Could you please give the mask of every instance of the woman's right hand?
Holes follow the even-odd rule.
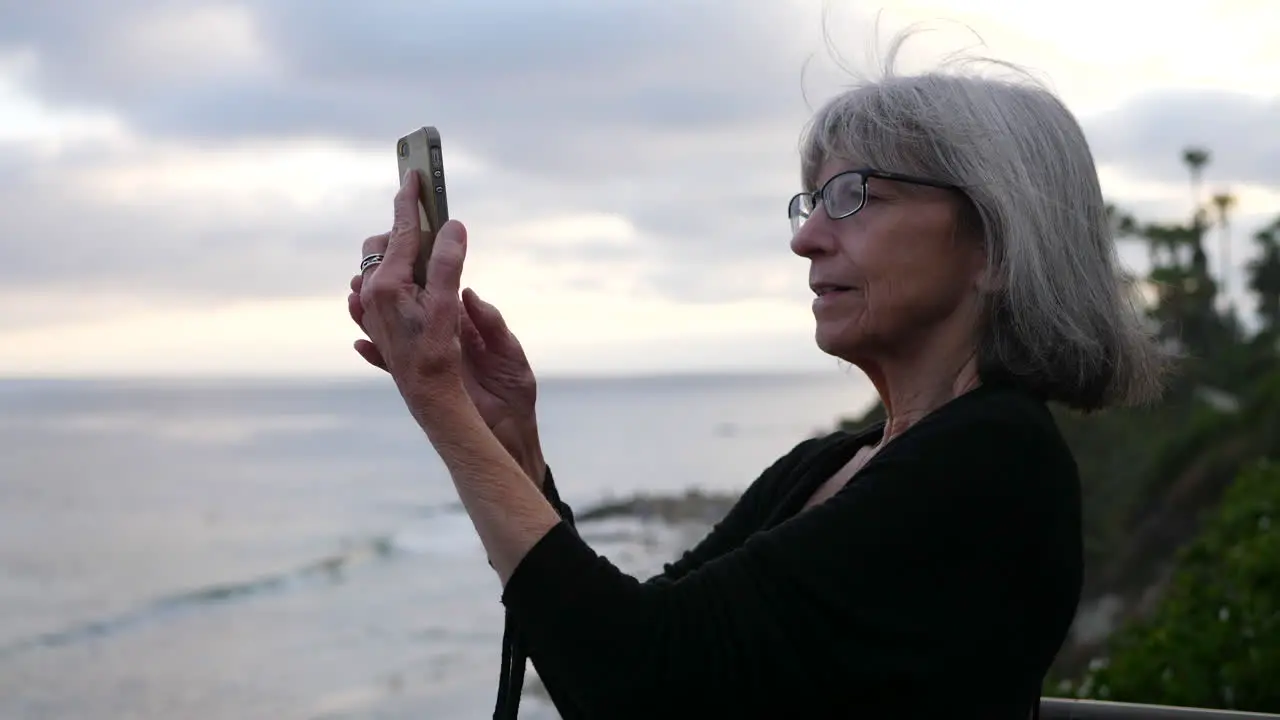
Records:
[[[536,397],[536,379],[520,343],[509,329],[497,308],[483,300],[469,287],[461,293],[461,335],[465,385],[472,400],[484,420],[502,444],[538,487],[542,486],[546,468],[539,441],[535,411]],[[351,282],[352,294],[348,297],[351,318],[363,329],[363,312],[360,297],[363,275],[356,275]],[[386,363],[372,342],[360,339],[354,348],[370,364],[385,371]],[[369,242],[386,236],[376,236],[366,243],[365,254],[385,250],[369,246]]]

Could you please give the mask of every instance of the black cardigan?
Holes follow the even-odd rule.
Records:
[[[880,439],[882,425],[856,434],[840,432],[802,442],[766,470],[703,541],[646,583],[627,576],[581,541],[548,473],[546,493],[563,518],[525,556],[502,593],[507,616],[496,718],[516,717],[527,652],[563,719],[642,717],[911,717],[942,712],[946,717],[1027,718],[1039,698],[1040,685],[1074,618],[1082,582],[1081,498],[1076,464],[1045,404],[1008,386],[986,385],[948,403],[888,443],[835,497],[799,514],[811,494],[862,447]]]

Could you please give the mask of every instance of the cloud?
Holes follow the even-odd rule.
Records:
[[[782,60],[798,46],[800,18],[779,3],[745,3],[729,13],[715,0],[652,3],[633,0],[603,4],[566,0],[547,2],[390,2],[362,4],[276,0],[241,6],[131,2],[107,12],[101,4],[85,3],[86,13],[31,8],[0,37],[36,52],[39,60],[25,79],[32,92],[57,104],[110,106],[143,135],[214,140],[319,136],[383,146],[416,124],[439,124],[453,143],[510,168],[535,174],[576,176],[589,167],[596,177],[625,176],[671,163],[660,151],[662,144],[703,131],[726,132],[791,120],[799,106],[799,66]]]
[[[133,154],[125,147],[102,150],[73,146],[52,162],[9,147],[0,156],[0,177],[10,178],[0,199],[6,261],[0,265],[0,284],[11,288],[58,289],[88,293],[127,290],[175,298],[242,297],[315,293],[325,283],[340,291],[342,280],[333,273],[349,264],[361,238],[377,230],[366,219],[386,214],[387,198],[361,189],[314,204],[285,187],[278,191],[215,191],[208,188],[217,180],[201,173],[235,173],[198,154],[169,148],[142,147]],[[275,174],[286,183],[291,169],[282,168]],[[236,165],[234,157],[222,156],[225,164]],[[249,173],[249,159],[239,173]]]
[[[336,3],[283,0],[241,5],[169,1],[47,7],[24,4],[0,30],[0,53],[17,59],[16,83],[52,117],[101,112],[117,120],[114,132],[61,137],[54,152],[33,152],[27,143],[0,143],[0,215],[13,261],[0,268],[0,284],[111,292],[121,290],[199,300],[331,293],[335,277],[346,279],[354,246],[386,220],[393,181],[389,154],[395,138],[418,124],[437,124],[445,133],[452,208],[489,246],[544,262],[587,264],[577,282],[596,285],[630,272],[632,291],[695,299],[757,296],[766,279],[752,280],[761,262],[789,263],[782,205],[794,188],[796,140],[805,115],[800,68],[818,45],[804,45],[806,16],[772,2],[743,5],[730,14],[714,0],[669,3],[497,2]],[[636,233],[624,250],[604,237],[554,248],[524,242],[519,222],[604,212],[626,218]]]
[[[1202,145],[1211,151],[1212,159],[1205,172],[1206,188],[1212,188],[1222,182],[1280,187],[1280,95],[1262,99],[1237,93],[1206,90],[1166,90],[1137,96],[1113,111],[1086,120],[1084,124],[1096,155],[1122,167],[1133,177],[1183,182],[1189,182],[1189,172],[1181,160],[1183,148]]]
[[[718,0],[587,2],[581,0],[353,3],[273,0],[251,3],[139,0],[42,4],[0,0],[0,82],[6,74],[38,120],[16,135],[0,128],[0,244],[10,260],[0,266],[0,288],[137,297],[192,304],[341,293],[363,237],[387,226],[394,181],[391,151],[395,138],[419,124],[436,124],[445,134],[452,211],[471,226],[477,267],[522,267],[501,282],[553,277],[573,287],[702,303],[803,292],[803,262],[791,255],[782,207],[797,183],[796,141],[808,111],[803,92],[818,102],[839,80],[822,82],[821,15],[784,3],[739,3],[730,14]],[[1167,93],[1143,98],[1087,123],[1099,155],[1136,178],[1147,172],[1183,180],[1177,157],[1183,143],[1202,138],[1216,151],[1210,174],[1275,181],[1274,103]],[[851,58],[874,29],[855,11],[842,17],[841,51]]]

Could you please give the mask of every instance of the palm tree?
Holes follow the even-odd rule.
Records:
[[[1187,233],[1183,234],[1183,245],[1189,248],[1191,257],[1189,267],[1195,282],[1201,290],[1194,294],[1207,304],[1198,311],[1214,313],[1216,285],[1208,275],[1207,258],[1204,249],[1204,233],[1208,226],[1207,210],[1201,200],[1201,189],[1204,169],[1210,161],[1211,153],[1207,148],[1196,146],[1184,148],[1182,159],[1190,172],[1192,185],[1194,214]]]
[[[1184,148],[1182,158],[1184,163],[1188,168],[1191,174],[1193,206],[1198,214],[1201,207],[1201,187],[1204,167],[1208,164],[1212,156],[1208,149],[1197,146]]]
[[[1229,192],[1224,190],[1212,196],[1212,202],[1216,211],[1221,249],[1219,266],[1220,284],[1221,291],[1226,301],[1225,305],[1229,310],[1235,306],[1229,292],[1229,278],[1232,268],[1230,253],[1231,237],[1229,219],[1229,214],[1235,207],[1237,203],[1237,198]]]

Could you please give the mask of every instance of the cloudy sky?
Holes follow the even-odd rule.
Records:
[[[1232,259],[1248,258],[1252,228],[1280,213],[1280,50],[1274,39],[1280,8],[1274,0],[1184,0],[1175,11],[1154,11],[1146,0],[1085,0],[1048,4],[998,0],[671,0],[426,0],[201,2],[197,0],[0,0],[0,375],[365,375],[370,372],[349,348],[357,330],[346,316],[345,295],[364,237],[388,228],[396,183],[394,139],[417,126],[434,123],[445,135],[452,213],[472,230],[465,282],[503,309],[541,373],[834,367],[812,344],[805,262],[790,255],[784,205],[797,186],[797,138],[809,111],[846,83],[822,35],[855,67],[874,59],[875,41],[920,20],[935,28],[909,45],[908,66],[918,69],[975,43],[975,30],[989,54],[1026,65],[1050,81],[1080,117],[1094,145],[1108,196],[1150,219],[1184,217],[1190,188],[1178,154],[1191,141],[1213,149],[1207,188],[1229,187],[1239,198]],[[1141,251],[1123,255],[1140,268]]]

